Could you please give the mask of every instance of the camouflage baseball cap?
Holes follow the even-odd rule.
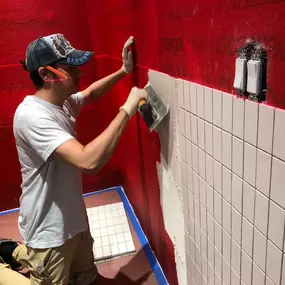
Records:
[[[54,34],[44,37],[40,37],[29,44],[26,51],[26,55],[25,64],[28,71],[34,71],[41,67],[49,65],[55,62],[59,62],[65,64],[79,66],[85,64],[93,56],[94,52],[78,50],[71,46],[70,42],[65,38],[63,34]]]

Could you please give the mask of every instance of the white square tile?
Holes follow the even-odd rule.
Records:
[[[221,128],[222,122],[222,92],[217,90],[213,90],[213,124]]]
[[[194,215],[195,221],[199,226],[200,224],[200,205],[199,201],[195,198],[194,199]]]
[[[129,232],[130,230],[129,224],[124,224],[122,225],[123,231],[124,232]]]
[[[121,234],[117,234],[116,236],[118,244],[119,243],[121,243],[125,241],[124,235],[122,232]]]
[[[223,92],[222,104],[223,105],[222,114],[222,126],[223,130],[228,131],[226,132],[232,133],[233,111],[233,95]]]
[[[192,194],[193,193],[188,192],[188,205],[190,217],[191,215],[194,219],[194,198]]]
[[[231,256],[231,265],[232,267],[238,275],[239,276],[240,276],[240,272],[241,258],[241,249],[239,245],[233,240],[232,239]]]
[[[214,221],[215,235],[215,247],[219,250],[217,251],[222,252],[222,228],[218,222],[216,221]]]
[[[103,257],[103,248],[101,247],[102,248],[96,248],[94,251],[96,260],[97,259]]]
[[[199,226],[195,221],[195,237],[196,247],[197,245],[200,249],[201,244],[200,243],[200,239],[201,231]]]
[[[214,161],[214,189],[220,194],[222,194],[222,165],[218,162],[215,160]]]
[[[109,246],[110,244],[109,237],[107,236],[103,237],[102,238],[102,246],[104,247],[105,246]]]
[[[184,110],[180,108],[179,111],[179,126],[180,134],[184,136],[185,136],[185,112]]]
[[[92,235],[94,239],[97,238],[99,238],[101,235],[100,229],[97,229],[92,231]]]
[[[256,175],[257,149],[254,147],[246,143],[245,142],[244,149],[244,180],[247,182],[251,185],[255,187]]]
[[[270,200],[269,217],[268,234],[268,238],[281,250],[282,250],[284,234],[285,214],[285,210],[280,207],[276,204]]]
[[[253,265],[253,280],[252,285],[264,285],[265,283],[265,274],[254,262]]]
[[[215,220],[217,220],[221,225],[222,221],[222,198],[215,190],[214,192],[214,214]]]
[[[254,102],[247,100],[245,102],[245,120],[244,139],[245,141],[255,146],[257,145],[257,131],[258,111],[258,104]]]
[[[206,184],[206,189],[207,205],[207,209],[211,215],[214,215],[214,198],[213,194],[214,196],[214,191],[212,187],[210,185]]]
[[[204,112],[205,114],[204,105],[205,107],[204,100],[204,86],[200,85],[197,85],[197,116],[203,119],[204,119],[205,115]]]
[[[285,193],[284,189],[285,181],[285,174],[284,176],[285,170],[285,163],[277,158],[273,157],[272,166],[271,190],[271,199],[278,204],[284,208],[285,208]]]
[[[256,193],[255,200],[256,198],[255,205],[255,221],[254,225],[265,235],[267,234],[268,214],[269,206],[269,199],[258,191],[256,191]]]
[[[198,144],[199,148],[202,148],[200,149],[205,150],[205,125],[204,120],[203,120],[199,118],[198,119]]]
[[[123,254],[128,252],[128,250],[125,242],[121,243],[118,244],[120,253]]]
[[[99,221],[94,221],[96,222],[92,222],[92,228],[95,229],[100,229],[100,225]]]
[[[193,186],[194,188],[193,183],[193,170],[189,167],[187,165],[187,177],[188,187],[188,191],[192,192],[193,194]]]
[[[109,237],[110,245],[117,244],[118,243],[117,238],[117,236],[115,235],[110,235]]]
[[[227,168],[223,167],[223,171],[222,175],[223,179],[223,196],[230,204],[231,202],[232,178],[231,173]]]
[[[126,244],[128,252],[132,252],[135,251],[135,247],[133,241],[127,241]]]
[[[102,247],[102,239],[100,238],[94,238],[94,245],[97,249],[98,248]]]
[[[183,206],[184,210],[187,212],[189,211],[188,190],[185,186],[182,186],[182,190]]]
[[[106,222],[107,227],[112,226],[114,226],[114,220],[112,219],[107,219]]]
[[[104,237],[108,235],[108,233],[107,228],[101,228],[100,230],[101,234],[101,237]]]
[[[113,244],[109,247],[111,247],[111,252],[113,256],[116,255],[118,255],[120,253],[119,249],[118,244]]]
[[[264,104],[260,104],[259,106],[259,110],[258,131],[258,148],[259,148],[271,154],[272,152],[273,136],[274,118],[274,114],[275,110],[274,108]]]
[[[243,182],[243,215],[252,223],[253,223],[254,211],[254,202],[255,192],[254,188],[245,182]]]
[[[207,122],[205,122],[205,149],[208,154],[212,156],[213,154],[213,125]]]
[[[252,259],[253,253],[253,225],[250,223],[244,218],[243,217],[242,226],[242,248]]]
[[[213,162],[213,158],[210,156],[206,154],[206,181],[212,188],[213,186],[214,181],[213,172],[213,166],[214,166]]]
[[[206,210],[201,204],[200,209],[201,223],[201,227],[206,233],[207,229],[206,214]]]
[[[194,197],[199,200],[199,179],[198,175],[194,172],[193,173],[193,187]]]
[[[112,235],[116,233],[115,228],[114,226],[110,226],[112,227],[107,227],[107,229],[108,235]]]
[[[206,172],[205,174],[206,169],[205,162],[206,164],[205,158],[206,160],[205,156],[205,152],[203,150],[199,149],[198,152],[199,157],[198,158],[199,171],[199,175],[205,180],[206,176],[205,178]]]
[[[237,176],[234,174],[232,174],[232,206],[240,213],[242,213],[242,199],[243,183],[242,179]]]
[[[119,213],[120,212],[116,209],[114,210],[112,210],[112,217],[115,218],[120,216]]]
[[[98,213],[106,212],[105,211],[105,207],[103,206],[98,206]]]
[[[205,120],[211,123],[212,123],[213,119],[213,90],[211,88],[205,87],[204,86],[205,102]]]
[[[186,154],[184,160],[186,157],[186,162],[189,167],[192,168],[192,143],[188,140],[186,138]]]
[[[187,161],[186,146],[186,140],[184,136],[180,135],[179,138],[179,150],[181,159],[185,162]]]
[[[241,277],[245,284],[246,285],[251,285],[252,279],[252,261],[248,255],[242,250],[242,262]]]
[[[240,277],[238,276],[236,272],[232,269],[231,270],[231,285],[240,285],[241,283]]]
[[[192,114],[191,115],[191,138],[190,138],[192,142],[196,145],[198,145],[198,120],[196,116]]]
[[[234,97],[233,100],[233,134],[238,137],[238,138],[243,139],[244,135],[244,99],[242,99],[238,97]]]
[[[208,274],[207,275],[208,268],[208,264],[207,259],[202,253],[202,273],[203,277],[207,280],[207,276]],[[207,282],[206,283],[207,285]]]
[[[208,212],[207,215],[207,230],[209,231],[207,231],[209,239],[213,242],[211,243],[214,243],[214,220],[212,215]]]
[[[232,237],[237,243],[237,244],[241,245],[241,232],[242,228],[241,225],[242,217],[240,213],[238,212],[233,208],[232,209]]]
[[[283,259],[282,272],[282,276],[281,285],[284,285],[285,283],[285,256],[283,253]]]
[[[107,211],[106,214],[106,218],[109,219],[113,218],[111,209],[110,211]]]
[[[197,85],[194,83],[190,83],[190,103],[191,113],[192,113],[196,115],[197,113]]]
[[[231,233],[231,206],[227,201],[223,199],[223,227],[230,235]]]
[[[186,186],[186,187],[188,186],[187,177],[187,168],[186,168],[187,166],[185,162],[181,161],[181,177],[182,185]]]
[[[217,161],[222,162],[222,134],[221,129],[218,128],[214,126],[213,129],[213,156]]]
[[[256,184],[256,188],[269,198],[270,177],[271,171],[271,159],[272,157],[266,153],[258,149],[257,152],[257,157]]]
[[[124,240],[127,241],[132,241],[133,240],[131,232],[125,232],[124,235]]]
[[[254,251],[253,259],[256,264],[265,272],[266,258],[266,237],[260,232],[256,229],[254,229],[254,247],[253,251]]]
[[[116,234],[119,234],[123,232],[122,225],[117,225],[116,224],[115,229]]]
[[[194,217],[191,217],[189,218],[190,222],[190,235],[194,240],[195,238],[195,226]]]
[[[215,273],[219,276],[217,277],[222,278],[222,257],[220,251],[217,250],[217,248],[215,248]]]
[[[232,167],[232,136],[226,132],[223,131],[222,134],[222,162],[227,168],[231,169]]]
[[[224,259],[223,260],[223,283],[224,285],[229,284],[230,284],[230,276],[231,272],[229,263]]]
[[[268,240],[267,256],[267,260],[266,273],[269,277],[275,284],[279,284],[280,283],[281,275],[282,254],[282,252],[274,245],[269,241]]]
[[[206,233],[202,230],[201,231],[201,251],[206,257],[207,255],[207,248],[208,242]],[[206,216],[206,213],[205,214]]]
[[[285,132],[284,127],[285,115],[285,111],[280,109],[276,109],[275,112],[275,122],[274,131],[273,150],[273,154],[284,161],[285,159],[284,144],[285,146]]]
[[[205,208],[207,207],[206,204],[206,185],[204,180],[199,177],[199,188],[200,196],[200,200],[201,206],[202,204]]]
[[[244,145],[243,141],[233,136],[232,147],[232,171],[240,177],[242,177],[243,173],[243,169]]]
[[[199,172],[198,165],[198,149],[196,145],[192,144],[192,164],[193,170],[197,173]]]
[[[183,84],[183,93],[184,97],[183,95],[184,107],[185,109],[190,112],[190,82],[188,81],[184,81]]]
[[[230,263],[231,255],[231,238],[229,234],[224,230],[223,231],[223,256],[228,263]]]
[[[188,140],[191,140],[191,114],[187,112],[185,112],[185,135]]]
[[[103,246],[103,253],[104,257],[106,257],[111,255],[111,249],[109,245],[107,246]]]

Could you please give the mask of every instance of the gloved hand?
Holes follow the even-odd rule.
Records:
[[[138,109],[138,104],[141,99],[146,99],[147,101],[147,93],[144,89],[140,89],[136,87],[133,87],[124,105],[120,107],[120,110],[124,110],[128,115],[130,119],[134,114],[135,114]]]
[[[122,59],[123,63],[122,70],[126,73],[130,73],[133,71],[134,65],[132,54],[132,52],[127,49],[132,45],[134,41],[134,37],[132,35],[125,43],[123,48],[122,55]]]

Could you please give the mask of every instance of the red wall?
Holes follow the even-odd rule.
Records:
[[[232,92],[235,50],[249,36],[256,38],[267,46],[269,55],[268,68],[268,86],[267,103],[285,109],[285,87],[282,83],[285,69],[285,31],[284,26],[285,0],[202,0],[198,1],[150,0],[124,0],[94,1],[90,0],[72,5],[67,0],[57,1],[13,0],[9,2],[0,0],[0,142],[1,147],[0,210],[17,207],[21,182],[17,157],[12,132],[12,120],[15,109],[26,94],[30,94],[34,91],[27,74],[17,65],[11,66],[24,57],[25,48],[29,42],[39,36],[57,32],[65,34],[74,45],[82,49],[92,49],[97,53],[97,57],[83,69],[84,73],[82,87],[120,67],[121,48],[125,40],[131,35],[135,36],[136,42],[138,66],[134,75],[126,78],[107,95],[93,106],[86,108],[79,119],[80,141],[87,143],[104,129],[117,112],[119,107],[124,101],[133,83],[142,87],[147,82],[147,70],[150,68],[225,91]],[[120,184],[124,185],[133,206],[171,284],[177,284],[172,245],[164,228],[160,203],[160,195],[156,171],[156,161],[159,161],[159,142],[155,133],[150,134],[139,117],[134,117],[130,123],[113,158],[98,176],[84,178],[84,192]]]

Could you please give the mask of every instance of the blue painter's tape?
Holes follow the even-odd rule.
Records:
[[[110,187],[112,188],[103,189],[105,190],[100,190],[92,192],[87,193],[82,195],[83,197],[87,197],[100,194],[102,193],[111,192],[109,191],[113,191],[115,190],[116,192],[118,187]]]
[[[144,250],[146,256],[149,262],[153,272],[155,274],[157,281],[159,285],[164,285],[169,284],[163,272],[161,267],[158,262],[154,254],[144,233],[139,222],[129,201],[124,191],[123,187],[117,187],[117,191],[120,196],[123,203],[126,211],[130,219],[136,233]]]
[[[12,209],[0,212],[0,216],[1,216],[13,213],[18,212],[19,212],[19,208],[14,208],[16,209]]]

